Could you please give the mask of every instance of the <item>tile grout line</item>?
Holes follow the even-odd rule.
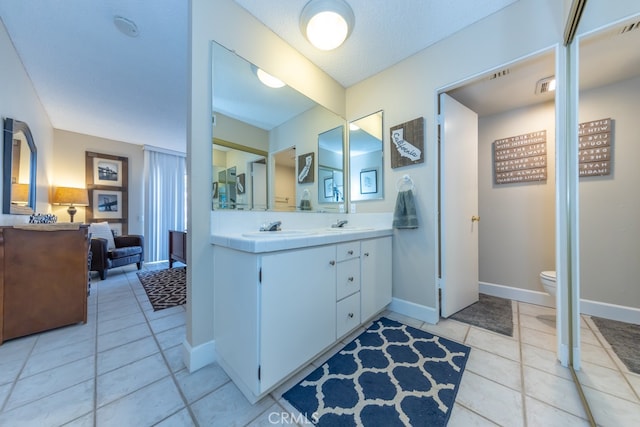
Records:
[[[528,426],[527,414],[526,395],[525,377],[524,370],[524,358],[522,344],[523,344],[522,337],[523,339],[522,332],[523,325],[520,315],[520,307],[519,302],[512,300],[512,304],[515,304],[516,308],[516,313],[518,322],[517,326],[518,330],[518,346],[520,361],[519,360],[520,370],[520,377],[521,385],[520,383],[521,392],[522,408],[523,426],[526,427]]]
[[[5,410],[14,391],[16,387],[21,375],[25,368],[29,359],[33,353],[36,345],[40,338],[39,334],[34,341],[25,358],[20,369],[15,378],[12,382],[12,384],[3,403],[0,407],[0,414],[5,413]],[[16,409],[24,405],[21,405],[12,409]]]
[[[98,333],[99,335],[98,326],[98,316],[100,300],[100,291],[97,283],[95,286],[96,295],[95,314],[95,331],[94,354],[94,376],[93,380],[94,384],[93,405],[93,426],[97,426],[97,397],[98,375]]]
[[[134,295],[135,300],[139,307],[145,319],[145,321],[157,346],[158,346],[159,352],[169,372],[169,374],[187,410],[192,421],[196,427],[200,426],[188,400],[184,394],[170,365],[159,342],[148,318],[135,292],[134,285],[128,275],[127,278],[131,290]],[[182,410],[180,408],[179,410],[159,421],[161,422],[176,414]],[[137,273],[134,280],[139,282]],[[185,323],[186,321],[186,310],[185,312]]]

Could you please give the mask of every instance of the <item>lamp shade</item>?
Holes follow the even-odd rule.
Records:
[[[17,184],[12,184],[11,189],[11,202],[17,204],[28,203],[29,199],[29,184],[23,184],[15,183]]]
[[[83,188],[60,187],[56,187],[55,191],[53,196],[52,203],[56,205],[66,205],[87,206],[89,205],[88,194],[87,190]]]

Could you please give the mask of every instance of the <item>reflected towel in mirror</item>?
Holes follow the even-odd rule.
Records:
[[[393,222],[393,227],[396,228],[410,228],[408,229],[418,228],[418,223],[414,197],[411,189],[410,190],[398,192],[395,208]]]

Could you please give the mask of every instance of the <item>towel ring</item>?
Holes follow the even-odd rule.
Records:
[[[408,175],[404,174],[396,183],[396,187],[397,191],[415,190],[414,189],[415,187],[412,178]]]

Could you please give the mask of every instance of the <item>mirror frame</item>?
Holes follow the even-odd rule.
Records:
[[[30,215],[35,213],[36,202],[37,168],[37,149],[32,134],[28,125],[24,122],[10,118],[4,118],[4,139],[3,162],[3,214],[17,214]],[[12,153],[14,134],[21,132],[25,135],[30,152],[29,191],[28,201],[27,206],[23,209],[17,209],[11,206],[11,191],[12,187],[11,176],[13,156]]]

